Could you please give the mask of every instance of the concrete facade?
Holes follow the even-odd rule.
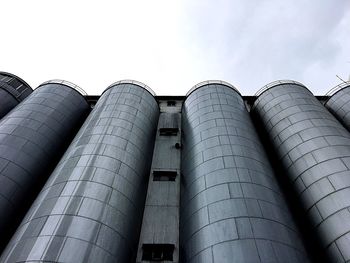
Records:
[[[151,172],[148,185],[148,190],[143,218],[143,223],[139,242],[137,262],[149,262],[150,258],[157,261],[174,262],[179,262],[179,238],[180,194],[180,185],[181,179],[180,175],[181,153],[181,111],[182,101],[176,100],[172,101],[169,106],[166,100],[159,100],[160,113],[153,157]],[[173,254],[167,258],[167,249],[164,245],[169,246],[169,253]],[[171,129],[168,134],[164,134],[162,129]]]
[[[44,83],[31,93],[31,88],[21,79],[9,73],[0,73],[0,118],[2,105],[6,109],[0,122],[0,228],[3,247],[0,262],[63,262],[67,263],[92,262],[112,263],[117,262],[243,263],[260,262],[350,262],[350,131],[350,95],[349,83],[344,83],[325,96],[316,97],[301,83],[294,81],[277,81],[265,86],[254,96],[242,96],[235,87],[225,81],[205,81],[194,86],[186,96],[157,96],[146,84],[131,80],[118,81],[107,88],[101,96],[90,96],[73,83],[55,80]]]

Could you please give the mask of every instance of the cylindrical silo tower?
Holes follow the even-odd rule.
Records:
[[[83,96],[66,84],[56,83],[48,83],[40,86],[13,110],[4,117],[0,122],[0,223],[1,243],[5,246],[10,234],[13,232],[25,213],[40,190],[40,188],[49,176],[55,166],[88,112],[89,106]]]
[[[207,81],[197,85],[191,90],[184,103],[182,112],[183,128],[182,180],[181,191],[180,240],[183,262],[219,263],[246,262],[309,262],[303,244],[271,167],[240,94],[232,85],[219,81]]]
[[[102,95],[36,200],[0,259],[4,262],[24,261],[71,262],[77,263],[82,262],[105,262],[135,262],[137,247],[152,156],[159,112],[158,105],[150,89],[143,84],[133,81],[121,81],[110,86]]]
[[[0,72],[0,120],[4,116],[19,103],[23,100],[33,91],[29,85],[25,81],[18,77],[12,74],[5,72]]]
[[[347,82],[343,83],[342,83],[334,88],[329,92],[326,94],[331,97],[326,101],[325,105],[328,110],[350,131],[350,81]]]
[[[258,97],[253,106],[252,111],[255,117],[259,120],[269,139],[269,144],[274,151],[275,155],[291,185],[304,212],[302,218],[310,220],[316,239],[320,241],[323,250],[328,255],[330,262],[348,262],[350,258],[350,214],[349,210],[350,202],[350,134],[327,110],[304,85],[293,81],[278,81],[265,86],[257,95]]]

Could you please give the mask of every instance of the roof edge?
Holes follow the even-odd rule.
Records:
[[[154,97],[156,97],[156,93],[147,85],[139,81],[134,80],[130,79],[125,79],[123,80],[117,81],[108,86],[102,93],[101,95],[108,90],[113,87],[120,84],[132,84],[140,87],[144,89],[148,92]]]
[[[21,78],[14,74],[8,72],[2,71],[0,71],[0,74],[3,75],[14,78],[16,79],[24,85],[31,89],[32,90],[33,90],[29,84]]]
[[[240,96],[242,96],[240,92],[239,92],[237,88],[228,82],[220,80],[208,80],[200,82],[191,88],[186,94],[186,98],[190,95],[195,91],[204,86],[213,84],[217,84],[229,87],[230,88],[237,92]]]
[[[312,92],[303,84],[297,81],[291,80],[279,80],[271,82],[264,86],[260,89],[254,94],[255,98],[253,103],[251,107],[251,110],[255,110],[253,109],[256,107],[257,99],[264,93],[272,88],[273,88],[280,85],[288,84],[292,84],[297,85],[304,88],[312,94]]]
[[[346,81],[339,84],[330,89],[325,95],[326,96],[328,96],[328,98],[326,102],[324,103],[326,104],[330,98],[334,96],[335,94],[348,87],[350,87],[350,80],[348,81]]]
[[[58,84],[66,86],[76,91],[81,95],[83,96],[87,96],[88,95],[82,88],[75,84],[71,82],[65,80],[57,79],[54,79],[44,82],[37,87],[38,88],[45,85],[50,84]]]
[[[300,86],[303,87],[309,91],[310,91],[305,85],[297,81],[291,80],[279,80],[271,82],[264,86],[255,93],[254,95],[256,98],[258,97],[268,90],[279,85],[288,84],[295,84]]]

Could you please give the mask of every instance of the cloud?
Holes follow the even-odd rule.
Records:
[[[237,1],[220,1],[215,5],[208,5],[206,1],[202,9],[194,8],[192,12],[194,16],[197,9],[201,15],[195,31],[199,50],[209,50],[209,59],[213,61],[217,68],[211,72],[221,72],[219,76],[224,76],[234,84],[237,84],[241,91],[246,94],[252,94],[258,89],[269,82],[277,79],[292,78],[311,85],[315,93],[320,94],[320,90],[330,89],[331,86],[325,87],[335,79],[334,68],[340,68],[345,65],[339,58],[346,56],[344,48],[348,38],[340,32],[347,32],[346,26],[350,26],[348,21],[350,5],[348,1],[322,1],[311,1],[299,0],[297,1],[245,1],[244,3]],[[306,74],[318,68],[319,76]]]
[[[283,78],[295,79],[304,83],[316,94],[323,94],[339,81],[335,75],[347,78],[350,71],[350,37],[348,33],[350,25],[350,2],[346,0],[331,1],[303,0],[288,1],[232,0],[197,0],[103,1],[99,2],[78,0],[74,1],[63,0],[56,2],[41,0],[29,1],[19,0],[3,3],[2,9],[6,10],[0,18],[0,23],[6,25],[2,30],[3,39],[0,44],[2,55],[0,62],[0,70],[9,71],[20,76],[35,87],[44,81],[54,78],[62,78],[78,84],[90,94],[100,94],[108,85],[117,80],[131,78],[144,82],[160,94],[183,95],[194,85],[201,81],[209,79],[220,79],[228,81],[239,88],[242,93],[251,95],[268,82]]]

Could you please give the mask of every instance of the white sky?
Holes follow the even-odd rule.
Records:
[[[1,11],[0,70],[15,74],[24,79],[34,88],[44,81],[57,78],[70,81],[82,87],[88,94],[99,95],[109,84],[122,79],[135,79],[148,85],[159,95],[183,95],[193,86],[202,80],[217,79],[228,81],[239,89],[243,95],[252,95],[265,84],[278,79],[294,79],[305,84],[317,95],[322,95],[341,81],[336,78],[336,74],[347,81],[350,73],[350,0],[266,0],[152,0],[128,1],[104,0],[97,1],[67,0],[54,1],[46,0],[12,0],[1,2]]]

